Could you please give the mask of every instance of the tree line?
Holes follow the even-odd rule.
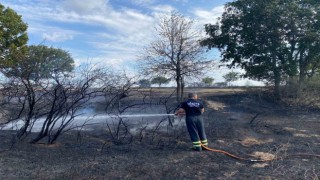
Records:
[[[237,81],[240,77],[238,72],[230,71],[232,72],[227,73],[222,76],[223,77],[225,81],[224,82],[220,82],[214,83],[215,79],[211,77],[207,76],[203,78],[202,78],[200,82],[196,82],[189,84],[189,86],[204,87],[211,87],[215,86],[220,87],[231,86],[231,82]],[[163,85],[167,85],[171,80],[171,79],[161,76],[159,76],[151,79],[151,80],[143,78],[138,81],[138,84],[140,87],[147,88],[151,87],[152,84],[157,84],[159,88],[160,87]]]
[[[320,2],[315,0],[293,0],[289,1],[273,0],[268,1],[260,0],[237,0],[225,4],[224,11],[216,24],[205,24],[206,37],[201,36],[201,31],[196,31],[194,19],[184,16],[178,12],[174,11],[169,14],[162,15],[159,22],[155,27],[154,40],[147,45],[139,56],[139,61],[138,65],[143,75],[155,77],[152,83],[160,86],[167,83],[167,79],[175,80],[177,103],[182,100],[184,88],[188,78],[203,76],[205,71],[211,71],[215,61],[206,55],[207,50],[217,48],[221,53],[221,62],[228,63],[229,68],[239,67],[245,70],[243,77],[260,80],[274,84],[274,93],[277,98],[281,98],[280,89],[281,85],[297,81],[300,88],[308,80],[319,75],[320,63],[320,17],[319,13]],[[58,73],[72,71],[74,61],[66,51],[44,46],[27,46],[28,37],[26,32],[27,26],[15,11],[0,5],[0,20],[2,25],[0,29],[1,40],[0,45],[0,71],[8,77],[25,75],[31,73],[34,80],[38,80]],[[55,68],[59,66],[65,68]]]

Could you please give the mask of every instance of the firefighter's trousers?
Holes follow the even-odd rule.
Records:
[[[193,147],[200,147],[201,145],[202,144],[207,146],[208,145],[207,138],[205,132],[203,121],[203,120],[202,116],[187,116],[186,119],[186,124],[191,140],[193,143]]]

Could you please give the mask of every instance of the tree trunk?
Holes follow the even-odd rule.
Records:
[[[274,77],[274,94],[276,99],[279,100],[281,99],[280,91],[280,87],[281,77],[279,67],[277,65],[277,59],[276,54],[275,52],[277,51],[273,51],[272,60],[273,71]]]
[[[181,91],[180,98],[181,102],[183,100],[184,90],[185,85],[184,80],[183,76],[182,78],[181,76],[181,89],[180,93]]]
[[[177,76],[176,81],[177,86],[176,89],[176,99],[178,103],[181,103],[181,82],[180,77]]]
[[[35,138],[29,143],[34,144],[41,140],[48,135],[46,134],[41,134],[43,133],[39,134],[38,134],[36,138]]]
[[[274,94],[277,100],[280,100],[281,99],[280,90],[280,74],[278,70],[278,69],[274,71],[274,77],[275,75],[274,79],[275,83],[274,81],[275,85],[274,83],[275,88],[274,90]]]
[[[300,91],[305,80],[305,76],[306,66],[304,60],[304,51],[302,51],[300,52],[299,63],[299,91]]]
[[[180,61],[177,62],[176,76],[177,90],[176,88],[177,94],[177,103],[181,103],[182,102],[183,88],[184,84],[183,83],[183,78],[181,74],[180,63]]]
[[[17,135],[18,138],[20,138],[24,135],[28,133],[27,131],[31,124],[32,118],[34,117],[35,105],[36,103],[34,90],[31,84],[29,79],[27,80],[22,80],[22,82],[26,88],[27,94],[25,98],[27,99],[28,106],[27,111],[27,116],[24,123],[23,127],[21,128],[20,129]]]

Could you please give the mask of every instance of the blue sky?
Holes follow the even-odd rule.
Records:
[[[123,68],[134,71],[134,67],[137,56],[144,46],[148,44],[152,39],[152,34],[158,18],[161,13],[168,13],[173,10],[178,11],[184,15],[192,18],[196,20],[199,27],[203,27],[205,23],[215,23],[223,11],[223,5],[232,0],[128,0],[92,0],[88,1],[80,0],[2,0],[2,4],[15,10],[18,14],[22,15],[23,21],[28,24],[29,44],[43,44],[63,49],[69,51],[77,64],[89,61],[95,63],[105,63],[116,68]],[[219,53],[213,53],[213,59],[219,59]]]

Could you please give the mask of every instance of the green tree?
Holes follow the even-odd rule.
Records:
[[[177,12],[172,12],[169,16],[165,15],[161,17],[159,23],[156,27],[155,40],[148,45],[144,50],[140,58],[140,66],[144,74],[160,76],[165,75],[175,80],[176,84],[177,101],[180,102],[182,101],[185,84],[185,78],[201,75],[204,68],[206,68],[209,61],[206,61],[204,56],[205,50],[199,45],[200,32],[195,31],[195,21],[183,16]]]
[[[45,79],[54,77],[66,72],[71,72],[74,68],[74,61],[70,54],[66,51],[58,48],[49,47],[42,45],[33,45],[28,47],[28,54],[23,61],[19,61],[14,68],[10,69],[7,73],[8,76],[15,76],[23,78],[30,78],[31,80],[38,81],[41,79]]]
[[[210,86],[208,87],[212,86],[212,85],[214,81],[214,79],[210,77],[206,77],[202,79],[202,81],[205,85],[206,83],[206,86]]]
[[[298,65],[299,79],[300,85],[304,83],[305,79],[308,77],[312,78],[319,69],[320,59],[320,19],[320,1],[299,1],[295,0],[297,1],[292,2],[287,10],[290,15],[288,19],[288,23],[291,32],[290,37],[290,41],[291,45],[296,50],[292,54],[293,57],[289,57]]]
[[[0,70],[2,71],[11,68],[15,66],[17,61],[19,61],[25,57],[23,56],[27,53],[27,49],[26,45],[28,40],[27,32],[27,24],[23,22],[21,16],[17,14],[13,9],[7,8],[0,4]]]
[[[156,77],[151,80],[151,84],[158,84],[158,85],[160,88],[162,84],[168,84],[170,81],[171,80],[167,78],[162,76],[157,76],[159,77]]]
[[[147,88],[151,86],[151,84],[149,80],[147,79],[142,79],[138,81],[139,86],[143,88]]]
[[[231,82],[236,81],[239,79],[239,73],[235,72],[231,71],[233,72],[230,72],[224,75],[223,77],[228,85],[229,87],[231,84]]]
[[[202,44],[209,48],[218,48],[222,53],[222,61],[227,62],[231,62],[228,66],[240,66],[246,70],[245,76],[255,79],[264,79],[274,83],[275,87],[274,92],[277,98],[280,98],[280,83],[288,77],[292,77],[300,73],[300,80],[303,81],[309,66],[309,64],[320,59],[315,57],[319,56],[320,40],[320,2],[311,0],[293,0],[289,1],[273,0],[268,1],[260,0],[238,0],[226,4],[224,13],[218,25],[206,24],[205,29],[209,37],[202,41]]]

